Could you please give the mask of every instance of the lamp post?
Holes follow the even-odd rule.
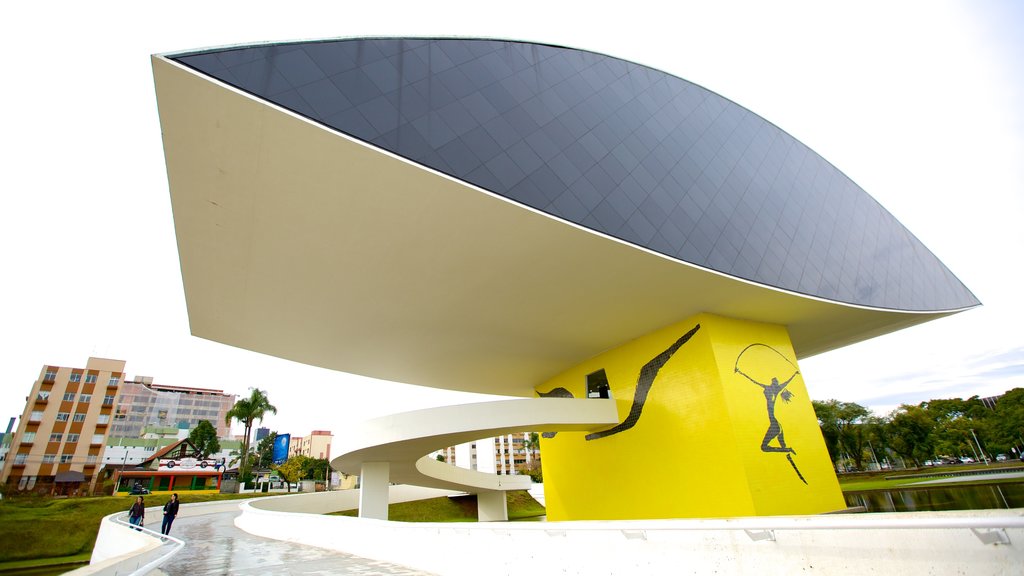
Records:
[[[990,465],[987,457],[979,442],[976,433],[972,427],[971,433],[977,446],[983,460],[987,467]]]

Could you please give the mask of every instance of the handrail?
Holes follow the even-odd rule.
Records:
[[[116,513],[107,517],[113,522],[144,533],[148,535],[161,540],[161,546],[166,546],[167,541],[171,542],[171,548],[165,553],[153,560],[129,573],[128,576],[141,576],[157,568],[176,554],[186,545],[183,540],[167,535],[161,534],[141,526],[134,525],[127,521],[128,513]],[[120,561],[119,564],[129,562],[135,558]],[[116,570],[114,574],[120,574]]]

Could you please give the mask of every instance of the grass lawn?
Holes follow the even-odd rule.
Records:
[[[477,499],[475,494],[449,498],[443,497],[389,505],[389,520],[407,522],[477,522]],[[506,492],[509,520],[535,517],[545,514],[545,509],[525,491]],[[332,515],[357,516],[358,510],[350,510],[334,513]]]
[[[121,511],[127,511],[135,500],[135,496],[104,496],[60,499],[33,497],[6,499],[0,501],[0,571],[14,567],[6,564],[13,561],[66,558],[71,557],[68,561],[78,561],[83,554],[87,561],[95,542],[101,519],[106,515]],[[214,493],[192,494],[182,491],[179,495],[181,503],[188,503],[247,498],[252,498],[251,494],[218,494]],[[169,495],[146,496],[147,506],[161,506],[169,499]]]

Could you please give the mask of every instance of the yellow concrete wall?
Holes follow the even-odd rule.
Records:
[[[659,330],[586,361],[537,388],[539,394],[563,388],[576,397],[585,397],[586,375],[604,368],[622,421],[630,414],[642,369],[696,327],[691,337],[677,348],[657,372],[635,425],[617,433],[588,440],[585,433],[562,432],[541,440],[548,516],[552,520],[712,517],[816,513],[842,509],[845,505],[801,376],[797,372],[796,360],[785,328],[704,314]],[[761,450],[769,423],[766,392],[743,373],[769,386],[774,376],[780,384],[793,377],[783,389],[767,394],[776,398],[774,412],[791,454]],[[767,446],[779,449],[779,438],[774,438]]]

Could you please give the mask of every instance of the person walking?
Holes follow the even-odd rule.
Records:
[[[178,494],[174,493],[169,501],[163,506],[163,518],[161,530],[161,534],[168,535],[172,524],[178,512],[179,508]]]
[[[131,507],[129,511],[129,522],[139,530],[143,526],[145,510],[144,500],[142,496],[138,496],[135,502]]]

